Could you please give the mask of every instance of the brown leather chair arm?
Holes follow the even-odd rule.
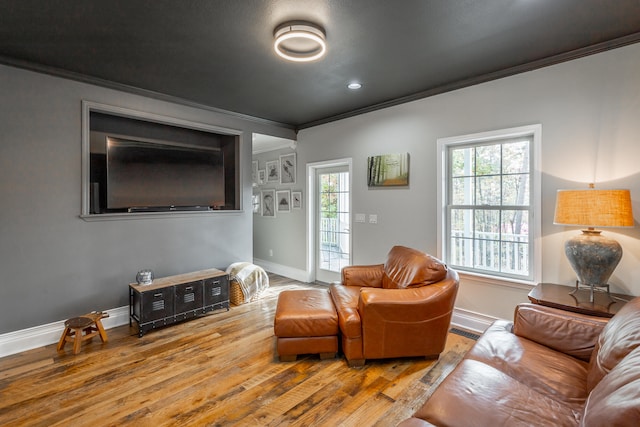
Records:
[[[382,278],[384,271],[384,264],[378,264],[374,265],[369,265],[349,266],[342,268],[342,284],[346,286],[375,287],[378,288],[382,288]]]
[[[402,289],[389,289],[367,288],[360,289],[359,310],[366,323],[367,311],[375,311],[379,316],[387,321],[403,321],[408,322],[421,321],[427,318],[433,318],[439,315],[445,315],[452,310],[454,301],[450,294],[456,291],[456,287],[448,281],[416,288]],[[425,310],[426,305],[429,309]]]
[[[570,312],[550,307],[528,303],[522,303],[517,306],[515,311],[513,333],[519,336],[533,341],[585,361],[589,360],[600,333],[609,319]]]

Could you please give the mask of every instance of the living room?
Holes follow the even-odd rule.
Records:
[[[3,283],[0,304],[0,357],[56,342],[63,320],[93,310],[109,310],[108,328],[128,323],[128,287],[140,269],[151,269],[159,277],[214,267],[223,269],[237,260],[253,261],[270,271],[302,281],[310,280],[307,214],[307,165],[335,159],[352,159],[352,213],[377,214],[377,223],[352,223],[352,264],[382,263],[391,246],[399,243],[442,257],[438,199],[439,139],[532,125],[541,125],[540,168],[540,228],[538,270],[531,284],[462,274],[453,320],[456,325],[480,332],[496,319],[511,319],[516,305],[527,300],[527,294],[538,281],[573,286],[576,276],[564,254],[564,242],[580,229],[553,224],[557,190],[585,188],[593,181],[597,187],[630,189],[634,210],[638,213],[640,136],[640,44],[636,43],[560,63],[295,131],[290,127],[123,90],[10,65],[0,65],[2,95],[0,175],[3,202],[0,251]],[[145,219],[88,221],[80,217],[82,202],[82,101],[86,101],[238,131],[240,138],[241,210],[200,215],[179,215]],[[290,153],[296,153],[297,171],[295,190],[303,191],[303,208],[270,219],[251,213],[252,193],[251,161],[258,161],[261,169],[265,162]],[[640,228],[608,228],[625,252],[610,281],[612,292],[640,296]],[[401,152],[410,154],[410,182],[406,187],[375,189],[367,187],[366,161],[369,156]],[[251,138],[255,132],[296,141],[294,149],[286,148],[253,156]]]

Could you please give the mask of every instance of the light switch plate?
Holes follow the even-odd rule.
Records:
[[[359,213],[361,214],[355,214],[355,222],[358,223],[365,223],[365,214]]]
[[[378,220],[377,214],[369,214],[369,223],[372,224],[377,224]]]

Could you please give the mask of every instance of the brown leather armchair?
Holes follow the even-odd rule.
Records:
[[[350,366],[362,366],[367,359],[422,356],[436,359],[444,349],[459,283],[459,279],[456,272],[434,257],[411,248],[396,246],[390,250],[385,264],[345,267],[342,271],[342,282],[330,284],[330,293],[338,314],[342,343],[342,350]]]

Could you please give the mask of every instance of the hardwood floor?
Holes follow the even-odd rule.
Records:
[[[107,330],[108,344],[96,339],[84,344],[80,353],[74,357],[70,344],[58,354],[55,344],[0,359],[0,425],[23,426],[186,426],[392,426],[411,415],[458,362],[475,341],[450,332],[446,349],[438,361],[417,358],[367,361],[363,368],[349,368],[343,358],[320,360],[317,355],[299,357],[297,361],[282,363],[276,359],[273,320],[278,292],[286,289],[322,287],[298,282],[270,274],[271,286],[265,296],[258,301],[220,311],[166,328],[152,331],[138,339],[136,327],[123,326]]]

